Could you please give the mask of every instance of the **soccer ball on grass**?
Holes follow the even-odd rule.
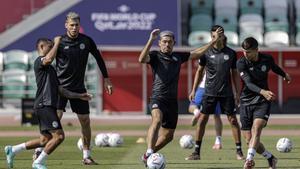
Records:
[[[194,144],[193,137],[190,135],[183,135],[180,139],[179,141],[180,147],[185,149],[189,149],[193,148]]]
[[[293,144],[290,139],[286,138],[280,138],[277,143],[276,145],[276,149],[280,152],[282,152],[286,153],[291,151],[293,147]]]
[[[163,155],[159,153],[154,153],[150,155],[147,160],[147,168],[150,169],[164,169],[166,165],[165,159]]]

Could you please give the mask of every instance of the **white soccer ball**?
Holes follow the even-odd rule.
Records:
[[[150,155],[147,160],[147,168],[150,169],[164,169],[166,165],[165,159],[163,155],[159,153],[154,153]]]
[[[180,138],[179,143],[181,148],[188,149],[192,149],[194,145],[193,137],[190,135],[184,135]]]
[[[80,151],[84,150],[83,149],[83,145],[82,138],[80,138],[77,143],[77,146]],[[93,142],[92,140],[90,144],[90,149],[92,149],[94,143]]]
[[[123,139],[121,135],[117,133],[112,133],[108,134],[109,139],[108,140],[108,142],[109,146],[113,147],[117,147],[122,145],[123,143]]]
[[[290,139],[286,138],[280,138],[277,143],[276,145],[276,149],[280,152],[282,152],[286,153],[291,151],[293,147],[293,144]]]
[[[95,140],[95,145],[99,147],[104,147],[109,145],[108,139],[109,141],[109,136],[107,134],[103,133],[100,133],[96,135]]]

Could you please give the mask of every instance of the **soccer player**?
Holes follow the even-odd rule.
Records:
[[[67,14],[65,23],[66,33],[67,34],[63,35],[57,52],[56,63],[57,76],[61,86],[71,91],[80,93],[83,92],[87,92],[84,83],[84,79],[89,53],[91,53],[96,60],[104,78],[104,86],[108,94],[111,95],[112,93],[112,85],[108,76],[107,70],[103,59],[94,41],[90,37],[83,34],[79,33],[80,25],[80,17],[76,12],[71,12]],[[66,105],[69,100],[72,111],[77,114],[77,116],[81,125],[81,129],[83,144],[83,158],[82,163],[85,165],[95,165],[99,164],[92,159],[91,154],[90,146],[91,138],[91,132],[89,110],[89,102],[84,100],[76,99],[68,99],[65,97],[59,97],[58,102],[58,113],[60,118],[61,118],[66,106]]]
[[[48,39],[44,38],[40,38],[37,42],[37,49],[39,56],[35,61],[34,66],[34,70],[36,78],[37,87],[36,98],[34,104],[34,109],[38,119],[41,136],[37,139],[30,140],[26,142],[13,146],[6,146],[5,150],[7,161],[8,168],[13,168],[13,161],[16,154],[24,150],[33,149],[39,147],[45,147],[37,159],[33,162],[32,167],[34,169],[47,169],[45,162],[47,158],[56,148],[64,139],[64,133],[60,121],[56,112],[58,93],[59,92],[67,97],[72,98],[76,98],[86,100],[92,99],[89,94],[85,93],[80,94],[71,92],[59,86],[58,85],[57,75],[55,70],[51,64],[56,55],[57,49],[60,43],[61,37],[56,37],[54,40],[54,46],[52,41]]]
[[[192,125],[193,127],[197,123],[200,116],[200,108],[202,99],[205,89],[205,79],[206,77],[204,73],[204,75],[200,75],[199,72],[200,71],[199,66],[195,74],[194,81],[193,85],[192,90],[189,96],[190,103],[189,108],[189,112],[194,114],[193,118],[192,119]],[[220,106],[218,102],[214,115],[215,125],[216,137],[215,142],[212,148],[216,150],[222,149],[222,121],[220,116],[221,112]],[[196,131],[196,139],[198,136],[199,131]],[[201,84],[200,82],[201,80]]]
[[[154,29],[151,33],[148,41],[144,48],[141,52],[139,58],[139,62],[149,64],[152,68],[153,77],[152,94],[150,103],[151,109],[152,121],[147,134],[147,150],[142,157],[143,162],[146,164],[147,158],[153,153],[158,151],[170,142],[173,138],[178,118],[178,111],[177,94],[178,82],[181,65],[189,59],[197,59],[217,41],[222,30],[217,30],[216,35],[211,42],[191,52],[173,52],[173,48],[175,44],[175,37],[172,31],[164,31],[162,32],[158,29]],[[153,43],[159,36],[160,38],[158,43],[160,50],[158,51],[153,51],[149,52]]]
[[[243,160],[243,155],[241,147],[241,134],[239,125],[238,121],[236,117],[235,104],[239,99],[237,93],[235,99],[232,88],[231,77],[233,78],[233,86],[236,92],[239,93],[239,78],[238,74],[236,70],[236,52],[230,48],[225,45],[224,40],[224,33],[222,33],[218,41],[200,58],[199,67],[199,72],[201,75],[205,68],[206,74],[206,82],[205,91],[203,96],[200,110],[201,114],[199,118],[199,125],[197,131],[199,131],[198,139],[196,137],[195,151],[189,156],[184,159],[189,160],[200,160],[200,151],[206,125],[209,118],[209,115],[214,113],[217,103],[219,102],[221,109],[222,113],[226,114],[229,122],[231,125],[233,135],[236,146],[236,156],[238,160]],[[224,28],[218,25],[214,25],[211,29],[211,37],[214,38],[217,34],[216,30]]]
[[[271,153],[266,150],[260,139],[261,134],[263,129],[267,124],[270,114],[270,110],[271,102],[276,98],[273,92],[269,90],[268,83],[268,73],[271,69],[275,73],[283,77],[284,80],[290,83],[291,79],[288,73],[286,73],[277,65],[275,63],[272,56],[267,54],[260,53],[258,50],[258,41],[250,36],[243,41],[242,46],[244,56],[238,60],[237,65],[238,70],[244,84],[242,90],[240,98],[240,118],[242,126],[242,131],[248,145],[248,151],[246,160],[244,165],[244,169],[252,169],[255,164],[253,159],[256,153],[256,152],[264,156],[268,161],[269,169],[276,169],[277,158],[272,155]]]
[[[192,119],[192,126],[193,126],[197,123],[200,116],[200,108],[202,99],[205,89],[205,82],[206,76],[204,70],[204,75],[199,73],[200,69],[199,65],[195,74],[192,90],[189,96],[190,104],[189,108],[189,112],[194,114],[193,118]],[[220,116],[221,114],[221,109],[219,103],[217,103],[217,106],[214,114],[215,126],[216,137],[215,142],[212,148],[216,150],[222,149],[222,134],[223,126],[222,121]],[[197,127],[196,136],[197,139],[199,134],[199,127]],[[224,39],[224,43],[226,46],[227,42],[227,38],[225,35]]]

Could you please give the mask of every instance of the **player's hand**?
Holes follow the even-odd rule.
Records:
[[[289,74],[287,72],[285,76],[283,79],[289,84],[291,81],[292,80]]]
[[[83,100],[88,101],[92,99],[93,95],[88,93],[84,93],[80,94],[80,99]]]
[[[191,93],[189,95],[189,100],[192,101],[195,99],[195,91],[191,91]]]
[[[212,33],[212,40],[213,42],[217,42],[222,36],[224,33],[224,29],[220,27],[216,30],[216,31]]]
[[[62,37],[60,36],[56,36],[54,39],[54,43],[57,43],[55,44],[60,43]]]
[[[155,29],[151,32],[150,36],[150,40],[152,40],[152,41],[158,38],[160,31],[160,29]]]
[[[104,81],[104,85],[107,93],[110,95],[113,93],[113,87],[111,82],[109,78],[105,78]]]
[[[260,92],[268,101],[272,101],[275,100],[275,94],[272,92],[271,91],[262,89]]]

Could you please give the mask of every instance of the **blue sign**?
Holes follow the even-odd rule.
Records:
[[[145,45],[151,31],[156,28],[160,28],[162,30],[172,30],[179,40],[180,38],[180,21],[177,0],[100,0],[84,0],[79,3],[66,10],[31,32],[20,38],[15,42],[7,46],[1,50],[20,49],[30,51],[34,50],[36,40],[40,37],[45,37],[52,38],[58,35],[65,34],[65,26],[64,26],[66,14],[71,11],[77,12],[81,18],[81,31],[85,34],[89,36],[95,41],[97,45],[103,45],[118,46],[122,45],[131,46],[136,46]]]

